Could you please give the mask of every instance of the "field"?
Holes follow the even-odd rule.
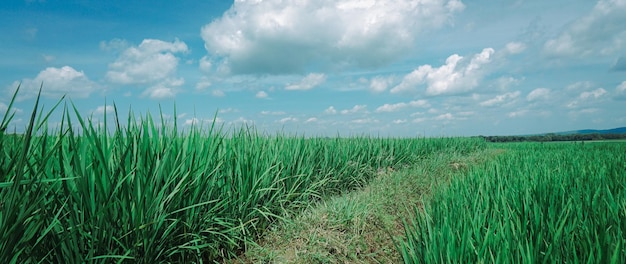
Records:
[[[626,146],[623,142],[571,143],[555,144],[527,143],[491,145],[506,151],[494,159],[474,167],[462,176],[454,178],[449,185],[440,187],[426,203],[426,208],[415,213],[416,217],[408,222],[405,239],[399,248],[406,263],[420,262],[425,263],[457,262],[466,263],[488,262],[497,263],[535,263],[539,262],[574,263],[625,263],[626,257]]]
[[[224,128],[211,125],[180,129],[176,121],[130,114],[122,120],[117,113],[96,124],[70,107],[58,105],[49,112],[41,113],[36,103],[26,132],[18,135],[5,132],[11,119],[9,106],[0,125],[0,263],[105,263],[118,262],[147,263],[178,262],[191,263],[223,261],[246,262],[289,260],[295,262],[374,262],[384,260],[412,263],[463,262],[560,262],[623,263],[626,259],[626,190],[626,143],[564,144],[488,144],[480,138],[376,138],[368,136],[325,138],[260,133],[252,127]],[[276,256],[289,251],[270,248],[288,246],[306,235],[295,229],[309,225],[317,240],[308,239],[312,247],[321,246],[326,252],[309,247],[304,259]],[[59,111],[64,118],[58,127],[50,128],[47,121],[52,111]],[[340,235],[353,242],[329,244],[329,237],[318,237],[324,233]],[[291,233],[288,245],[275,240],[286,233]],[[375,251],[380,244],[393,250]],[[310,224],[324,220],[324,224]]]

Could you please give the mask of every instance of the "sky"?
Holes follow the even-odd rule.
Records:
[[[292,133],[311,136],[366,135],[399,137],[430,136],[517,135],[584,129],[602,129],[626,126],[626,0],[509,0],[275,0],[101,1],[7,0],[0,5],[0,113],[4,116],[16,88],[20,87],[12,112],[16,114],[9,129],[25,130],[39,90],[42,86],[41,104],[48,110],[64,96],[67,104],[74,105],[82,117],[100,124],[117,107],[121,119],[126,120],[129,114],[177,121],[178,127],[207,126],[214,120],[226,128],[252,126],[265,133]],[[61,120],[57,111],[49,119],[52,127]]]

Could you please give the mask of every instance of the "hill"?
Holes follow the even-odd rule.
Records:
[[[579,130],[563,132],[555,133],[556,134],[562,135],[581,134],[626,134],[626,127],[618,127],[620,128],[615,128],[602,130],[588,129]]]

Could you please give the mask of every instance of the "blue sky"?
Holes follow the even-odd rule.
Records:
[[[16,116],[12,126],[19,130],[26,126],[39,87],[43,82],[43,104],[49,108],[65,94],[82,114],[100,123],[104,112],[111,113],[113,102],[125,118],[130,109],[137,115],[149,113],[157,117],[160,105],[166,119],[173,119],[175,111],[179,125],[208,124],[217,111],[219,122],[227,127],[249,124],[269,133],[280,131],[311,135],[343,135],[366,134],[386,136],[455,136],[524,134],[592,128],[612,128],[626,125],[626,19],[626,0],[497,1],[493,0],[325,0],[147,1],[11,1],[0,5],[0,113],[5,113],[11,96],[20,83],[21,88],[15,108]],[[57,115],[50,122],[58,122]]]

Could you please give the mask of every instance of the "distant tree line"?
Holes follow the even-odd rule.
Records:
[[[626,139],[626,134],[601,134],[597,133],[589,134],[555,134],[551,133],[549,134],[536,135],[520,136],[478,136],[489,142],[539,142],[562,141],[580,141],[603,140]]]

